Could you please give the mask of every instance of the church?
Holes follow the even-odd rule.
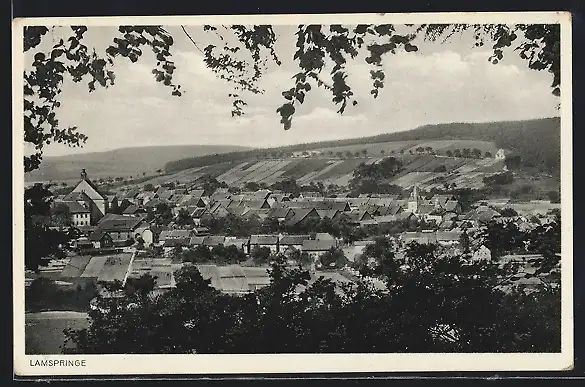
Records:
[[[102,194],[92,181],[88,177],[84,168],[80,175],[80,181],[70,193],[63,198],[63,203],[69,207],[72,219],[72,224],[76,226],[83,226],[96,225],[99,221],[108,211],[108,201],[106,196]]]

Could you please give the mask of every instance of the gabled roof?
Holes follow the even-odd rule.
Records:
[[[194,246],[199,245],[203,245],[205,237],[203,236],[192,236],[189,241],[189,245]]]
[[[204,190],[200,189],[195,189],[197,190],[192,190],[190,191],[190,195],[194,198],[198,197],[202,197],[204,194]]]
[[[95,230],[88,236],[88,240],[94,242],[100,241],[104,238],[109,236],[110,235],[106,232],[102,230]]]
[[[291,211],[293,211],[289,208],[272,208],[268,211],[267,216],[277,218],[286,218],[287,214]]]
[[[90,197],[83,191],[79,191],[81,192],[72,192],[66,195],[63,199],[64,202],[83,201],[91,201]]]
[[[60,202],[68,207],[69,211],[71,214],[82,213],[90,213],[91,211],[87,208],[81,204],[75,201],[62,201],[64,202]]]
[[[337,209],[327,210],[322,210],[318,209],[317,211],[320,217],[322,218],[326,218],[333,219],[333,218],[341,213],[341,211]]]
[[[335,247],[336,243],[334,240],[304,240],[303,243],[302,247],[302,251],[325,251],[329,250],[334,247]]]
[[[138,227],[143,221],[141,218],[127,215],[106,214],[100,221],[98,224],[98,228],[102,230],[111,231],[132,231]]]
[[[250,244],[255,245],[274,245],[278,244],[278,236],[274,235],[252,235],[250,238]]]
[[[224,242],[224,246],[236,246],[240,248],[247,244],[249,240],[250,239],[244,238],[230,237],[226,237]]]
[[[210,246],[223,245],[225,241],[225,236],[205,236],[204,239],[203,244],[207,246]]]
[[[454,200],[448,200],[443,206],[443,208],[447,211],[451,211],[449,212],[456,211],[458,207],[458,201]]]
[[[257,209],[268,208],[270,207],[266,200],[262,199],[263,200],[242,200],[240,203],[241,206],[244,206],[251,209]]]
[[[134,214],[140,212],[145,212],[145,210],[133,204],[131,204],[121,213],[126,214]]]
[[[419,205],[417,209],[417,213],[422,214],[430,214],[435,211],[435,206],[431,204],[421,204],[423,205]]]
[[[285,235],[280,238],[279,244],[282,245],[302,245],[305,240],[309,240],[311,236],[307,235]]]
[[[324,233],[320,232],[322,233],[316,233],[315,236],[315,240],[335,240],[335,237],[328,233]]]
[[[311,214],[313,214],[320,218],[317,212],[314,208],[296,208],[289,212],[288,219],[285,220],[285,223],[290,226],[293,226],[303,221]]]

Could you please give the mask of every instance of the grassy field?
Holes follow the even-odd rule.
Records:
[[[25,353],[29,355],[36,354],[60,354],[65,337],[62,330],[69,328],[74,329],[80,329],[88,327],[89,323],[87,314],[74,312],[43,312],[41,313],[27,313],[25,316]]]

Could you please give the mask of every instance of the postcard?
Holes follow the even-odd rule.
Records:
[[[13,20],[13,193],[14,371],[17,376],[305,374],[464,371],[527,371],[570,370],[573,366],[573,327],[571,14],[560,12],[518,12],[514,13],[455,13],[34,18]]]

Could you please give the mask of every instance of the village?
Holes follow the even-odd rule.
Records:
[[[155,280],[155,289],[162,291],[175,286],[174,272],[186,264],[195,264],[203,277],[210,280],[213,287],[230,294],[246,294],[269,284],[269,262],[276,256],[285,257],[290,265],[300,264],[310,271],[313,280],[322,277],[338,282],[351,282],[361,276],[356,268],[365,249],[380,236],[391,238],[398,256],[410,242],[439,245],[443,254],[461,255],[464,251],[470,261],[491,261],[492,253],[478,231],[490,221],[512,222],[524,233],[553,221],[560,205],[546,201],[516,202],[509,199],[492,199],[471,203],[466,210],[453,194],[437,194],[427,198],[420,194],[416,184],[407,198],[384,194],[363,194],[353,198],[343,192],[325,197],[317,192],[304,191],[297,195],[277,190],[235,191],[220,187],[208,193],[199,185],[178,184],[122,188],[114,195],[104,195],[83,169],[79,182],[68,194],[54,197],[53,208],[68,218],[54,229],[67,224],[77,232],[67,248],[69,254],[52,260],[37,273],[26,272],[27,286],[36,278],[46,278],[67,289],[92,284],[100,286],[115,283],[125,286],[127,282],[149,273]],[[532,252],[515,250],[499,252],[498,262],[528,262],[537,257]],[[377,287],[383,290],[384,284],[375,278],[368,278]],[[523,279],[529,285],[537,279]]]

